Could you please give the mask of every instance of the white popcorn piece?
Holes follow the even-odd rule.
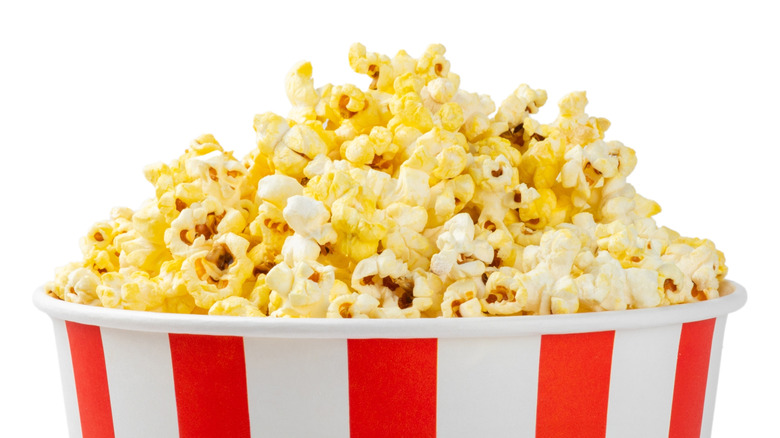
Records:
[[[283,211],[283,215],[286,221],[294,231],[304,237],[312,239],[321,245],[335,242],[337,237],[336,232],[333,227],[329,222],[330,218],[330,214],[322,202],[311,198],[307,196],[296,195],[289,198],[286,206]]]
[[[259,204],[263,201],[269,202],[281,210],[285,208],[290,197],[303,194],[303,186],[295,179],[286,175],[280,174],[272,174],[264,177],[258,181],[255,203]]]
[[[547,100],[547,93],[543,89],[535,90],[531,88],[526,84],[521,84],[515,91],[502,102],[495,116],[495,121],[506,122],[509,130],[519,125],[531,114],[537,113],[539,108],[545,104]]]

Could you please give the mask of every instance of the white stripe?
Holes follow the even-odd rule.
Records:
[[[709,438],[711,435],[715,404],[717,386],[725,328],[727,316],[724,315],[716,319],[713,335],[706,391],[705,396],[701,432],[701,438]]]
[[[66,416],[70,438],[77,438],[82,437],[78,401],[75,384],[75,379],[70,348],[65,321],[52,318],[58,354],[66,411]]]
[[[248,402],[252,437],[304,437],[308,436],[349,437],[349,391],[347,340],[340,339],[297,339],[245,338],[244,343],[247,377]]]
[[[106,365],[106,371],[116,438],[153,437],[157,438],[178,437],[178,425],[170,348],[167,334],[100,328]]]
[[[612,362],[608,411],[607,416],[607,438],[618,438],[636,436],[651,438],[668,436],[671,413],[679,343],[682,324],[635,330],[618,330],[615,334]]]
[[[438,339],[437,437],[516,437],[535,437],[535,431],[539,361],[540,357],[541,336],[498,338]]]

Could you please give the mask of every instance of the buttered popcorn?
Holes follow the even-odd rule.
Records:
[[[605,136],[610,121],[586,114],[586,93],[574,92],[560,100],[558,118],[546,124],[533,118],[547,101],[547,92],[522,84],[497,106],[489,96],[464,90],[441,45],[432,45],[417,59],[402,50],[392,57],[367,51],[362,44],[354,44],[348,52],[349,67],[370,79],[366,88],[353,84],[315,86],[311,63],[296,63],[285,79],[285,90],[292,107],[287,117],[269,112],[255,116],[256,146],[240,161],[208,134],[195,139],[177,160],[147,166],[143,174],[154,187],[154,195],[137,210],[114,208],[110,220],[94,224],[80,241],[84,260],[61,267],[46,288],[50,295],[69,302],[130,310],[258,317],[395,318],[462,317],[556,314],[655,307],[714,299],[727,272],[723,255],[710,240],[685,237],[654,222],[661,206],[639,194],[627,180],[637,163],[634,150]]]

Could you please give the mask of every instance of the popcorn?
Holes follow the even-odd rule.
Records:
[[[387,233],[381,242],[383,247],[391,251],[407,264],[411,270],[418,268],[425,269],[429,267],[431,257],[435,251],[435,247],[431,243],[422,233],[427,222],[427,211],[421,206],[411,206],[402,202],[397,202],[389,205],[385,212],[389,226]]]
[[[495,117],[495,121],[506,122],[508,129],[512,129],[521,124],[531,114],[536,114],[539,108],[545,104],[547,100],[547,93],[543,90],[534,90],[525,84],[521,84],[512,94],[503,101],[498,110]]]
[[[441,279],[438,275],[417,268],[413,273],[413,297],[412,306],[419,311],[422,315],[432,317],[441,316],[441,304],[443,300],[443,283]]]
[[[329,304],[329,295],[335,281],[334,268],[329,266],[324,266],[312,261],[303,260],[298,262],[292,267],[282,263],[271,269],[266,278],[266,282],[272,290],[271,294],[278,297],[271,297],[271,303],[269,307],[270,316],[281,317],[325,317]]]
[[[101,283],[96,289],[96,293],[103,307],[120,308],[133,310],[162,311],[167,295],[159,290],[159,281],[152,280],[147,272],[137,271],[128,275],[114,272],[104,274],[100,279]]]
[[[298,124],[290,128],[279,141],[274,148],[271,160],[274,169],[294,178],[299,179],[304,177],[303,170],[310,160],[314,159],[316,156],[328,153],[328,147],[316,131],[305,125]]]
[[[215,302],[231,296],[241,295],[243,283],[252,273],[253,264],[247,255],[248,241],[233,233],[228,233],[214,241],[210,249],[197,252],[186,258],[182,265],[183,279],[188,290],[199,307],[206,309],[210,308]]]
[[[445,223],[443,231],[439,236],[436,243],[440,251],[431,258],[431,271],[444,279],[451,279],[455,280],[480,276],[485,270],[485,265],[491,263],[493,259],[493,249],[485,240],[475,240],[475,226],[468,214],[460,213]]]
[[[185,168],[188,174],[195,179],[194,183],[198,185],[203,194],[214,197],[225,207],[234,207],[241,195],[240,186],[246,171],[242,163],[234,158],[230,152],[215,152],[207,156],[189,159],[185,161]]]
[[[441,181],[431,188],[428,206],[429,227],[435,227],[440,225],[450,218],[462,211],[473,198],[476,189],[474,181],[470,175],[460,175],[452,179]]]
[[[372,296],[365,294],[352,293],[347,295],[342,295],[332,299],[328,309],[327,318],[348,318],[365,319],[375,315],[380,304],[379,300]]]
[[[231,296],[216,302],[209,308],[208,314],[213,315],[246,316],[255,317],[267,316],[262,312],[251,302],[245,298],[237,296]]]
[[[256,193],[256,201],[259,205],[262,201],[267,201],[279,209],[284,209],[289,198],[296,195],[301,195],[303,192],[303,188],[296,179],[290,177],[282,174],[274,174],[265,177],[258,181]]]
[[[178,217],[171,222],[170,227],[164,232],[164,241],[172,255],[185,258],[191,254],[209,248],[212,238],[216,237],[221,220],[226,216],[226,211],[219,201],[213,198],[207,198],[202,202],[197,202],[182,210]]]
[[[319,100],[319,96],[314,87],[312,77],[312,65],[308,62],[302,61],[293,66],[287,76],[285,83],[285,90],[290,103],[294,106],[315,107]]]
[[[477,317],[486,316],[483,312],[482,305],[478,297],[484,294],[485,285],[480,281],[474,278],[466,278],[454,282],[447,287],[443,295],[442,308],[442,315],[445,317]]]
[[[335,245],[338,251],[356,262],[368,257],[377,252],[379,241],[386,236],[387,229],[384,213],[376,208],[375,204],[356,187],[350,190],[343,196],[334,201],[331,210],[332,217],[331,222],[337,233],[338,237]]]
[[[372,78],[372,82],[369,86],[369,89],[376,89],[391,93],[393,90],[393,82],[395,78],[395,69],[389,57],[372,52],[368,53],[363,45],[359,43],[355,43],[350,47],[349,54],[349,63],[351,68],[356,72],[360,74],[365,74]]]
[[[283,217],[292,228],[296,234],[306,238],[312,239],[320,245],[324,245],[328,243],[335,243],[337,236],[332,224],[328,223],[330,219],[330,214],[325,207],[322,202],[302,195],[295,195],[288,199],[287,205],[283,209]]]
[[[70,271],[67,275],[67,279],[63,287],[63,298],[65,301],[82,304],[97,305],[100,301],[97,293],[97,289],[101,282],[99,277],[95,273],[88,269],[80,267]]]
[[[400,318],[510,316],[571,313],[655,307],[714,299],[727,272],[724,256],[710,240],[685,237],[653,220],[661,206],[637,192],[628,179],[638,162],[634,149],[605,137],[610,121],[586,114],[586,92],[571,92],[558,102],[558,117],[546,124],[534,118],[547,100],[547,92],[521,83],[498,107],[488,95],[462,90],[442,45],[430,45],[418,59],[401,50],[394,57],[372,52],[358,42],[349,49],[348,62],[353,71],[371,78],[365,89],[353,84],[315,84],[310,62],[297,62],[285,77],[285,91],[292,107],[286,118],[270,112],[254,116],[255,146],[240,160],[208,134],[195,138],[175,160],[146,166],[144,176],[154,186],[154,195],[135,210],[115,208],[108,220],[94,224],[80,240],[83,260],[61,267],[45,288],[52,297],[81,304],[148,311],[253,317]]]
[[[360,261],[355,267],[352,277],[351,285],[358,293],[372,296],[381,304],[377,310],[381,318],[387,316],[387,312],[397,311],[397,315],[412,316],[419,316],[419,311],[412,306],[414,298],[413,289],[410,280],[411,275],[406,264],[397,258],[392,250],[386,249],[382,253]]]
[[[484,292],[480,299],[481,306],[491,315],[509,315],[520,314],[528,299],[527,292],[521,280],[520,272],[510,267],[503,267],[498,270],[491,273],[486,283]]]
[[[249,253],[256,266],[266,271],[275,264],[279,262],[279,258],[282,248],[287,237],[291,236],[294,232],[284,220],[283,213],[280,209],[269,202],[264,202],[259,206],[256,218],[248,225],[249,237],[259,241],[259,243],[251,249]]]

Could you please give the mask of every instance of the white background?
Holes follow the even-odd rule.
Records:
[[[540,115],[544,122],[554,118],[557,101],[570,90],[588,90],[589,114],[612,120],[607,139],[620,140],[637,151],[639,163],[630,180],[644,196],[657,200],[664,209],[656,220],[686,235],[711,238],[726,253],[730,277],[748,288],[748,305],[728,319],[713,437],[766,436],[776,429],[778,390],[778,263],[778,121],[780,102],[776,46],[780,36],[769,2],[653,2],[646,5],[591,2],[494,3],[487,1],[433,4],[424,1],[340,4],[333,2],[280,6],[242,5],[225,2],[124,2],[3,2],[0,10],[0,245],[2,376],[0,383],[0,434],[19,429],[13,436],[64,437],[66,428],[53,336],[48,318],[31,306],[31,291],[52,278],[55,267],[80,258],[78,239],[94,221],[106,218],[112,206],[136,207],[154,192],[141,173],[144,164],[175,159],[198,134],[210,133],[241,157],[253,147],[252,116],[264,111],[288,112],[282,79],[293,63],[301,59],[313,61],[315,84],[353,82],[365,88],[369,80],[350,71],[346,57],[350,44],[359,40],[370,50],[392,55],[401,48],[417,58],[429,43],[444,43],[454,71],[461,75],[463,89],[490,94],[498,104],[521,83],[548,90],[549,102]]]

